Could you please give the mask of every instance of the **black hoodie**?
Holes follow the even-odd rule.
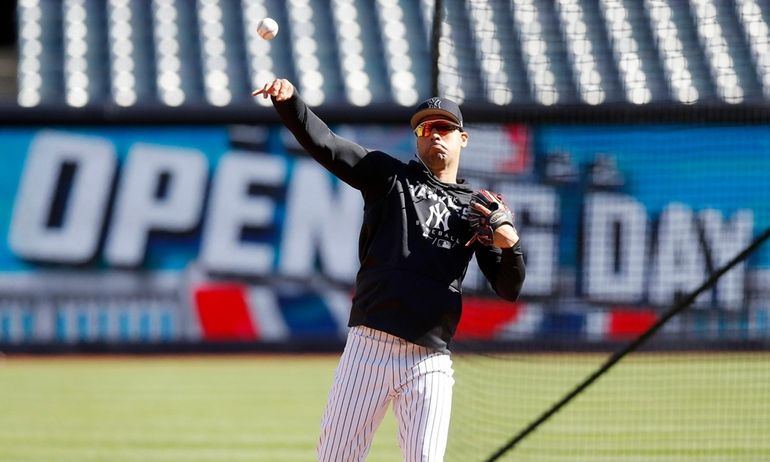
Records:
[[[473,235],[466,217],[472,191],[462,180],[456,184],[442,183],[420,162],[405,163],[381,151],[370,151],[357,144],[336,135],[312,112],[296,93],[285,102],[273,102],[284,124],[314,159],[343,181],[361,192],[364,200],[364,217],[359,239],[359,257],[360,263],[348,326],[362,325],[394,335],[419,345],[446,352],[458,325],[462,309],[461,286],[470,260],[474,252],[480,268],[497,294],[506,300],[516,301],[526,273],[519,243],[508,250],[484,246],[476,242],[470,246],[464,246]]]

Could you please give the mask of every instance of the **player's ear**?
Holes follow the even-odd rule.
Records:
[[[461,133],[460,131],[461,141],[461,145],[463,148],[467,146],[469,138],[469,133],[466,131],[462,131]]]

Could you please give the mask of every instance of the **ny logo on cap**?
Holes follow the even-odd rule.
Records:
[[[435,97],[428,100],[427,99],[427,104],[428,108],[441,108],[441,99],[437,97]]]

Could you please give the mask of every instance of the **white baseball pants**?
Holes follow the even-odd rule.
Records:
[[[322,462],[342,462],[363,461],[369,451],[374,433],[381,422],[391,401],[398,424],[398,440],[405,462],[436,462],[444,460],[450,418],[452,391],[454,382],[452,364],[449,354],[434,351],[380,331],[357,325],[350,330],[345,348],[335,373],[334,381],[321,422],[321,433],[317,448],[317,461]]]

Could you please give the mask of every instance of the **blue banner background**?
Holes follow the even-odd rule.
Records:
[[[599,153],[610,155],[615,158],[618,168],[626,182],[622,190],[644,204],[650,214],[656,215],[670,202],[681,202],[696,210],[708,208],[719,209],[729,218],[737,209],[751,209],[754,213],[754,234],[758,234],[770,226],[770,126],[701,126],[641,125],[637,126],[542,126],[535,129],[533,152],[536,158],[559,151],[568,153],[576,164],[586,165]],[[575,265],[576,230],[579,206],[583,200],[579,189],[567,187],[562,190],[562,230],[560,242],[561,263]],[[751,258],[753,266],[770,267],[770,248],[764,247]]]
[[[650,214],[655,215],[667,204],[678,200],[694,209],[717,208],[728,217],[738,209],[754,210],[755,235],[770,225],[770,154],[770,126],[690,126],[684,125],[582,126],[537,126],[532,129],[532,156],[535,164],[553,152],[566,152],[580,171],[599,154],[606,154],[614,158],[625,181],[622,191],[644,204]],[[115,147],[119,162],[123,161],[131,146],[138,142],[198,149],[208,157],[210,173],[215,171],[219,159],[228,151],[233,149],[226,126],[164,127],[159,128],[129,127],[88,127],[57,130],[109,139]],[[0,272],[33,271],[37,266],[22,261],[12,254],[8,246],[9,222],[24,163],[32,140],[42,129],[0,129],[0,143],[4,148],[0,171]],[[560,265],[574,266],[576,262],[578,228],[585,184],[558,186],[562,206],[560,224]],[[172,238],[154,237],[150,242],[146,266],[151,269],[181,270],[198,253],[198,235]],[[262,148],[273,154],[287,156],[288,152],[282,141],[282,129],[273,126],[267,132]],[[410,131],[393,131],[389,139],[391,145],[406,146],[412,142]],[[770,249],[763,248],[751,260],[752,266],[770,267]],[[529,174],[521,177],[522,182],[543,182]]]

